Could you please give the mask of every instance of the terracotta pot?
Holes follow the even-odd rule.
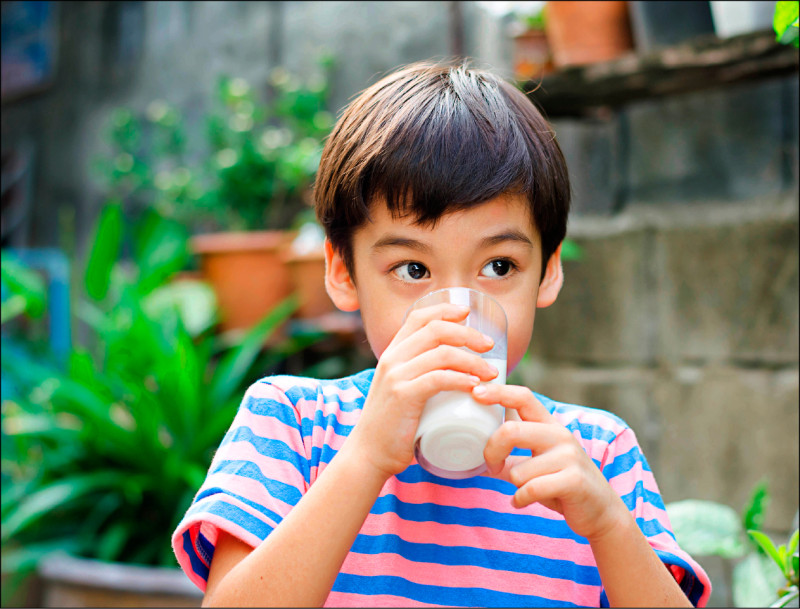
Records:
[[[60,553],[49,556],[39,566],[39,576],[42,581],[43,606],[48,607],[200,607],[203,594],[179,568],[148,567],[86,559]]]
[[[539,78],[551,72],[553,68],[551,53],[546,34],[544,30],[530,29],[514,36],[514,75],[517,80],[527,80]]]
[[[301,255],[288,252],[285,259],[291,279],[293,289],[298,295],[300,303],[296,316],[301,319],[307,319],[319,317],[338,310],[330,299],[325,288],[324,280],[325,274],[325,264],[324,249],[310,253]]]
[[[612,60],[634,50],[627,1],[548,1],[545,10],[545,25],[555,67],[580,65]]]
[[[281,301],[291,295],[292,287],[289,272],[283,260],[282,253],[294,237],[294,233],[281,231],[255,231],[251,232],[234,232],[198,235],[191,239],[192,250],[199,256],[202,276],[214,287],[220,309],[222,331],[245,330],[252,327]]]

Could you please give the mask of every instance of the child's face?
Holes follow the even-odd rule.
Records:
[[[464,211],[455,212],[442,216],[434,227],[416,225],[412,217],[393,219],[384,205],[371,209],[372,220],[358,229],[353,235],[353,253],[356,282],[352,281],[339,255],[327,244],[326,288],[335,304],[342,310],[360,310],[367,337],[373,351],[378,359],[402,325],[408,308],[423,295],[442,288],[460,286],[472,288],[488,294],[501,304],[508,318],[508,371],[518,364],[528,347],[532,333],[536,307],[548,306],[555,300],[562,282],[560,248],[550,259],[544,279],[540,282],[542,263],[539,236],[531,220],[526,201],[518,196],[505,195]]]

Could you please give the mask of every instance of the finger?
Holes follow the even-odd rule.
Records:
[[[449,345],[455,347],[465,347],[470,350],[481,354],[491,349],[494,343],[491,338],[483,334],[479,330],[446,320],[433,319],[425,325],[396,343],[393,347],[390,357],[396,361],[408,361],[424,352],[435,348],[440,345]]]
[[[477,376],[482,381],[487,382],[497,377],[499,371],[487,361],[476,354],[466,350],[446,345],[441,345],[425,352],[399,366],[399,373],[408,379],[415,378],[430,371],[437,369],[449,369]]]
[[[408,336],[416,332],[433,320],[440,320],[453,322],[457,323],[465,320],[469,314],[469,307],[464,305],[458,305],[451,303],[442,303],[414,310],[409,312],[395,338],[398,341],[402,341]]]
[[[522,421],[553,423],[557,421],[537,398],[529,388],[522,386],[494,384],[490,385],[482,385],[473,389],[473,398],[481,404],[498,404],[517,411]]]
[[[571,436],[565,427],[546,423],[523,421],[506,421],[491,435],[484,450],[484,458],[492,474],[499,473],[503,468],[506,460],[514,448],[530,449],[534,456],[543,453],[557,444],[563,443],[571,447]]]
[[[417,403],[423,406],[428,399],[443,391],[458,391],[467,393],[481,381],[477,376],[452,370],[438,369],[433,370],[400,384],[397,390],[400,398],[409,403]]]
[[[526,482],[515,492],[512,503],[515,507],[520,508],[538,502],[558,511],[558,507],[552,507],[559,504],[559,498],[564,496],[571,490],[571,476],[568,471],[561,470],[557,472],[536,477]]]

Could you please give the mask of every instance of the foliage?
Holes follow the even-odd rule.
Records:
[[[788,549],[785,545],[777,548],[761,529],[769,497],[766,482],[761,482],[753,489],[750,499],[741,514],[726,505],[710,501],[692,499],[670,503],[666,507],[677,541],[687,553],[697,556],[717,556],[737,562],[733,569],[733,580],[732,584],[733,604],[738,607],[772,606],[783,607],[797,598],[797,531],[791,538]]]
[[[327,109],[332,56],[326,55],[320,59],[318,71],[302,80],[279,67],[270,73],[267,99],[260,100],[252,86],[243,78],[219,77],[214,98],[206,105],[210,108],[204,117],[205,137],[203,142],[191,142],[189,136],[193,132],[177,107],[162,100],[153,101],[141,117],[128,108],[119,108],[112,114],[108,132],[109,155],[95,161],[95,172],[118,198],[153,205],[165,216],[176,219],[200,230],[286,228],[303,203],[318,167],[323,141],[335,119]]]
[[[796,48],[800,48],[799,22],[800,4],[796,0],[788,1],[781,0],[776,3],[773,21],[773,27],[776,34],[776,40],[783,44],[791,44]]]
[[[11,380],[18,391],[2,404],[2,514],[3,574],[32,568],[44,554],[56,548],[91,558],[155,565],[175,565],[168,539],[204,479],[212,454],[232,420],[255,364],[260,373],[303,345],[284,341],[260,356],[265,340],[297,309],[294,299],[283,301],[234,346],[223,346],[213,330],[217,311],[212,289],[202,282],[174,279],[188,256],[186,228],[151,211],[129,230],[117,201],[102,210],[82,280],[85,291],[74,310],[86,325],[87,346],[73,346],[66,364],[32,354],[28,346],[4,332],[1,362],[4,381]],[[42,288],[27,269],[3,257],[3,282],[7,292],[3,302],[3,324],[27,311],[38,315],[46,304]],[[126,244],[131,248],[133,263],[121,256]]]

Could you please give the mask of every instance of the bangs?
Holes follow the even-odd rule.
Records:
[[[405,117],[401,109],[386,126],[386,138],[381,152],[366,166],[360,195],[365,203],[375,200],[383,200],[393,216],[413,215],[420,224],[433,223],[444,214],[469,208],[505,193],[531,193],[533,189],[532,161],[523,131],[508,106],[508,102],[497,84],[484,81],[464,72],[455,71],[452,75],[444,74],[441,78],[446,82],[435,85],[412,121]]]

